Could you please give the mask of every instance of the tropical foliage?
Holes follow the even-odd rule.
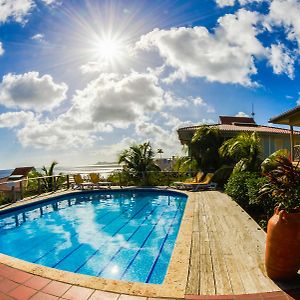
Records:
[[[29,194],[32,192],[36,192],[37,189],[41,192],[48,192],[61,188],[65,180],[66,179],[62,176],[55,179],[53,176],[55,175],[54,171],[55,167],[58,163],[54,160],[49,167],[43,166],[41,170],[43,172],[39,172],[35,170],[34,170],[30,172],[28,177],[29,179],[28,191],[26,192]],[[39,181],[35,178],[40,178],[40,187],[39,185]]]
[[[288,156],[289,153],[287,149],[281,149],[279,150],[278,150],[273,153],[262,162],[261,167],[262,174],[268,173],[269,172],[276,168],[278,165],[278,163],[277,158],[281,156],[289,157]]]
[[[250,133],[244,132],[239,134],[235,137],[228,140],[223,143],[219,150],[221,157],[228,159],[235,163],[235,166],[233,172],[248,171],[258,171],[260,166],[261,160],[261,150],[260,141],[259,137],[256,132]]]
[[[181,173],[192,172],[197,170],[197,161],[194,159],[190,157],[186,156],[183,156],[179,157],[175,157],[173,162],[172,169],[175,172]]]
[[[290,160],[285,156],[276,156],[276,167],[270,171],[265,172],[265,176],[267,177],[268,181],[260,190],[262,196],[266,195],[273,198],[275,204],[281,208],[286,210],[287,212],[291,212],[300,208],[300,171],[297,164],[295,167]]]
[[[198,163],[198,168],[207,171],[213,169],[217,169],[220,165],[220,159],[219,155],[218,150],[222,143],[222,138],[219,130],[217,127],[211,126],[203,125],[195,132],[190,143],[189,147],[190,151],[190,156]]]
[[[156,171],[160,169],[154,162],[154,157],[155,153],[152,148],[149,141],[138,145],[134,145],[125,150],[119,155],[118,164],[124,164],[124,171],[138,181],[141,180],[142,185],[147,185],[149,176],[148,175],[148,171]]]

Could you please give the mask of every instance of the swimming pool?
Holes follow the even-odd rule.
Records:
[[[16,210],[0,216],[0,252],[31,262],[62,270],[106,278],[138,282],[159,284],[163,282],[170,260],[185,207],[187,197],[179,193],[167,191],[148,191],[136,190],[126,191],[115,191],[85,192],[67,195],[20,210]]]

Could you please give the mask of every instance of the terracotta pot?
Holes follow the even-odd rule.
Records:
[[[287,213],[283,210],[279,211],[277,207],[274,214],[270,219],[268,223],[267,230],[266,252],[265,257],[265,262],[267,274],[272,280],[286,280],[290,279],[296,275],[300,267],[300,213]]]

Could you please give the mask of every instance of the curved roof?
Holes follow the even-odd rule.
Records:
[[[214,126],[221,130],[221,131],[242,132],[254,132],[263,133],[282,134],[290,134],[290,130],[287,129],[268,126],[260,125],[252,126],[242,125],[238,125],[218,124],[207,125],[209,126]],[[202,126],[203,125],[198,125],[194,126],[180,128],[179,127],[178,132],[183,131],[191,131],[196,130]],[[300,135],[300,131],[294,131],[294,134],[299,135]]]
[[[270,119],[269,122],[271,123],[278,124],[282,124],[294,126],[300,126],[300,106],[298,106],[281,114]]]

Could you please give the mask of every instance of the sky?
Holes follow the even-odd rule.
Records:
[[[0,0],[0,169],[29,165],[40,166],[50,164],[54,159],[62,166],[76,166],[95,163],[101,161],[116,161],[119,153],[133,144],[150,141],[154,149],[163,148],[163,156],[182,155],[182,150],[176,129],[186,126],[218,123],[218,115],[250,116],[254,106],[255,119],[258,124],[267,125],[269,119],[300,104],[300,74],[299,70],[300,54],[300,0],[197,0],[193,1],[165,0],[124,0],[120,1],[84,0]]]

